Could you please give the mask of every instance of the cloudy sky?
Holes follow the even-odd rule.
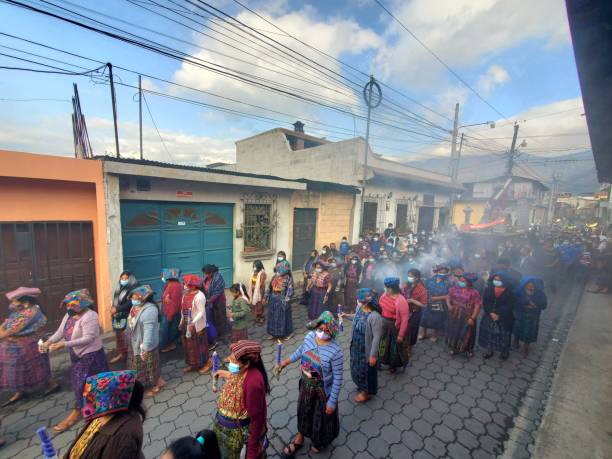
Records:
[[[474,126],[461,129],[465,136],[464,155],[502,153],[510,146],[513,122],[519,122],[519,142],[526,153],[551,157],[590,149],[563,0],[380,0],[411,32],[396,22],[374,0],[302,1],[296,0],[240,1],[259,15],[245,9],[236,0],[110,0],[103,2],[80,0],[60,1],[63,11],[38,0],[22,1],[124,35],[183,54],[189,62],[177,60],[32,12],[1,4],[0,66],[43,68],[34,63],[17,60],[6,55],[80,72],[99,66],[93,61],[112,62],[115,67],[121,151],[124,156],[138,155],[137,73],[142,73],[148,107],[143,108],[145,157],[161,161],[202,164],[234,160],[234,141],[277,126],[289,127],[297,118],[304,121],[308,133],[338,140],[365,134],[365,106],[360,93],[370,74],[383,83],[383,103],[373,111],[372,144],[375,151],[406,162],[434,156],[448,158],[454,105],[459,101],[461,126],[493,121],[497,127]],[[71,103],[72,83],[76,81],[95,154],[115,153],[109,87],[102,78],[0,70],[0,148],[72,156]],[[4,35],[13,35],[95,60],[90,61]],[[244,83],[237,75],[257,84]]]

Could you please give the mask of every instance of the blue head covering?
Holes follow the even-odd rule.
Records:
[[[166,268],[162,269],[162,275],[165,280],[169,280],[172,279],[176,280],[180,280],[181,272],[182,271],[178,268]]]
[[[534,285],[535,289],[534,296],[530,299],[539,303],[546,303],[546,298],[544,290],[544,285],[543,280],[539,278],[534,276],[523,276],[515,292],[517,304],[526,303],[528,302],[528,296],[525,291],[526,285],[530,283]]]
[[[366,296],[374,297],[373,296],[373,290],[370,288],[363,288],[359,290],[357,295],[358,301],[365,302],[366,300]]]
[[[388,277],[384,279],[384,286],[387,287],[399,287],[400,283],[400,279],[397,277]]]

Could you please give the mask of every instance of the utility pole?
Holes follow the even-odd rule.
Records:
[[[140,160],[144,159],[143,156],[143,151],[142,128],[142,96],[143,96],[142,92],[141,75],[138,76],[139,99],[139,134],[140,156]]]
[[[461,134],[461,135],[459,148],[457,153],[457,157],[454,166],[452,173],[452,179],[454,183],[458,180],[458,176],[460,165],[460,161],[461,157],[462,147],[464,139],[464,133]]]
[[[452,133],[451,146],[451,157],[450,174],[452,177],[455,167],[455,163],[457,159],[456,156],[456,146],[458,133],[459,119],[459,103],[456,103],[455,110],[453,129]]]
[[[511,147],[509,154],[506,173],[506,178],[512,176],[512,173],[514,164],[516,145],[517,137],[519,128],[519,124],[515,122],[514,126],[514,130],[512,142]]]
[[[549,225],[552,225],[554,217],[554,212],[556,197],[558,193],[558,189],[559,177],[557,173],[555,173],[552,178],[553,180],[552,187],[550,191],[547,216],[547,221]]]
[[[365,102],[368,108],[367,113],[367,117],[366,132],[364,154],[364,164],[362,184],[361,207],[359,232],[363,232],[365,203],[365,195],[367,176],[368,165],[369,141],[371,114],[372,109],[378,107],[382,101],[382,91],[379,85],[371,74],[370,81],[364,86],[363,94]],[[375,89],[377,93],[377,99],[373,99]]]
[[[112,104],[114,125],[115,138],[116,150],[116,157],[120,158],[119,140],[118,133],[117,112],[116,101],[116,97],[113,77],[112,64],[109,62],[107,66],[109,70],[109,77],[110,83]]]

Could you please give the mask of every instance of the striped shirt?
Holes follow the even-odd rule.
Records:
[[[327,345],[321,346],[317,344],[314,331],[306,335],[302,344],[290,357],[292,363],[301,359],[306,352],[313,350],[319,354],[323,375],[324,388],[325,392],[328,397],[327,405],[332,408],[336,408],[341,387],[343,380],[343,362],[344,358],[342,349],[334,340]]]

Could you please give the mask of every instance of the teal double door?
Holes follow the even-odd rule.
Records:
[[[217,204],[121,200],[121,220],[124,270],[133,272],[140,284],[151,284],[156,293],[156,299],[160,299],[162,286],[160,277],[162,268],[180,268],[184,274],[191,273],[202,275],[202,266],[206,264],[216,264],[225,280],[227,286],[231,285],[233,278],[233,204]]]

